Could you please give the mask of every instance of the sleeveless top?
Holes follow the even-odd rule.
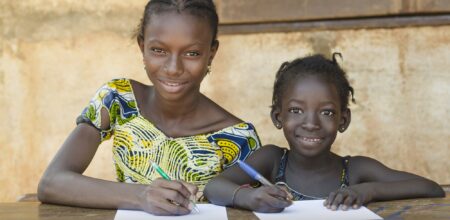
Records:
[[[316,197],[307,195],[297,191],[288,186],[286,182],[285,175],[285,171],[287,164],[288,155],[288,151],[284,149],[284,153],[280,161],[279,169],[275,178],[276,185],[283,186],[285,186],[290,193],[292,194],[293,198],[294,201],[303,200],[310,200],[325,199],[327,198]],[[345,188],[349,186],[348,169],[348,165],[350,157],[351,156],[347,156],[342,159],[343,167],[342,172],[340,180],[340,187],[341,189]]]
[[[260,147],[260,140],[253,125],[249,123],[241,123],[210,133],[173,138],[167,136],[152,123],[142,116],[138,108],[131,84],[129,79],[115,79],[103,85],[96,93],[88,105],[77,119],[77,123],[88,123],[97,129],[101,135],[101,142],[114,137],[112,145],[113,157],[118,182],[149,184],[153,180],[161,177],[152,166],[153,162],[159,165],[172,179],[181,180],[197,185],[201,193],[207,182],[212,178],[234,164],[238,159],[245,160],[249,155]],[[101,108],[106,109],[109,113],[110,125],[108,130],[101,130]]]

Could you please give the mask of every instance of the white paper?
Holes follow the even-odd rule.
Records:
[[[333,220],[337,220],[342,219],[349,220],[356,219],[361,220],[384,219],[382,218],[365,207],[362,207],[358,209],[348,209],[347,211],[341,210],[333,211],[326,208],[323,204],[324,200],[306,200],[304,201],[296,201],[290,206],[280,213],[260,213],[254,212],[257,217],[261,220],[273,220],[294,219],[298,220],[305,219],[317,219],[324,220],[328,219]]]
[[[209,204],[196,204],[200,212],[196,212],[194,211],[187,215],[177,216],[157,216],[147,213],[143,211],[127,210],[117,210],[114,220],[164,220],[171,219],[171,220],[175,219],[190,220],[190,219],[195,220],[212,220],[210,219],[219,220],[227,220],[226,207]]]

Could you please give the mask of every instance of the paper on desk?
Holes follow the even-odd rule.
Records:
[[[365,207],[362,207],[358,209],[349,209],[346,211],[341,210],[333,211],[326,208],[323,204],[324,200],[306,200],[304,201],[295,201],[291,206],[286,208],[283,212],[279,213],[260,213],[254,212],[257,217],[261,220],[272,220],[294,219],[298,220],[305,219],[318,219],[323,220],[328,219],[337,220],[341,219],[350,220],[355,219],[362,220],[383,219]]]
[[[127,210],[117,210],[114,220],[166,220],[170,219],[171,220],[175,219],[190,220],[190,219],[195,220],[212,220],[210,219],[219,220],[227,220],[226,208],[222,206],[218,206],[210,204],[196,204],[200,211],[199,213],[194,211],[190,214],[181,216],[157,216],[147,213],[143,211]]]

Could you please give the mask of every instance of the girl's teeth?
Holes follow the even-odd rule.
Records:
[[[171,83],[167,82],[165,83],[169,86],[178,86],[181,84],[179,83]]]
[[[316,138],[303,138],[304,141],[313,142],[318,142],[322,139]]]

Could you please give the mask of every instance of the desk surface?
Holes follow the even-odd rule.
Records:
[[[99,220],[107,219],[113,220],[117,210],[111,210],[93,209],[72,207],[44,204],[34,201],[30,202],[0,203],[0,219],[12,219],[10,220],[21,219],[58,220],[74,219]],[[448,192],[446,198],[432,199],[421,199],[401,200],[386,202],[371,203],[368,207],[369,209],[386,219],[418,220],[427,219],[450,219],[450,195]],[[255,220],[259,219],[251,212],[232,208],[227,208],[228,219],[233,220],[238,220],[242,219],[249,220]]]

